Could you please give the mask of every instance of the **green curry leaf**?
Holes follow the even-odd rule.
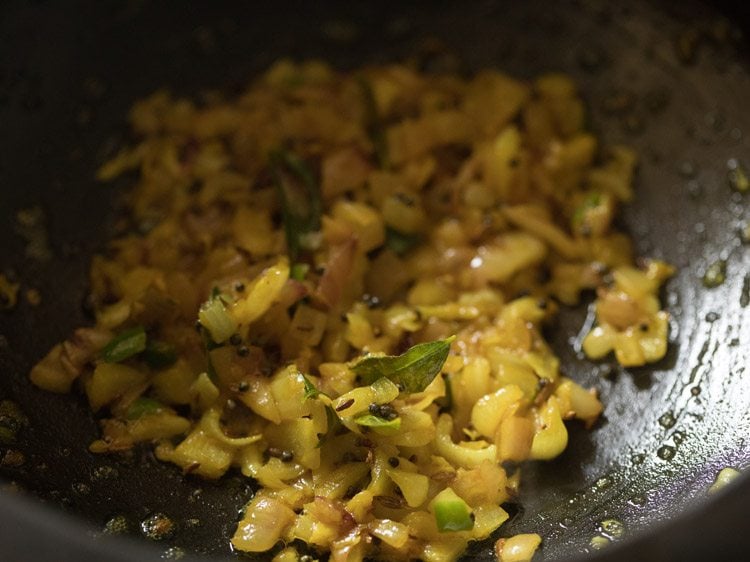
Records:
[[[372,428],[378,430],[385,434],[393,434],[398,432],[401,427],[401,418],[397,417],[389,420],[381,417],[370,414],[365,414],[354,417],[352,420],[358,425]]]
[[[351,367],[354,372],[364,384],[371,384],[381,377],[386,377],[399,386],[404,392],[413,393],[423,391],[432,381],[440,371],[448,356],[451,344],[455,336],[449,338],[415,345],[400,356],[369,356],[360,360]]]

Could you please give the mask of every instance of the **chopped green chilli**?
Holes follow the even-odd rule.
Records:
[[[146,349],[147,337],[144,327],[138,326],[122,332],[116,336],[102,349],[101,354],[102,359],[106,362],[113,363],[119,363],[139,354]]]

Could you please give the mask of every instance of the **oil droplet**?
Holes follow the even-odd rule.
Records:
[[[176,529],[176,524],[167,516],[161,513],[155,513],[141,522],[141,530],[144,536],[152,540],[163,540],[171,537],[174,533]]]
[[[165,550],[161,557],[162,559],[167,560],[178,560],[183,559],[186,553],[182,548],[178,547],[170,547]]]
[[[691,161],[687,160],[682,162],[678,166],[678,172],[680,176],[687,179],[691,179],[695,177],[697,173],[697,169],[695,164]]]
[[[72,488],[76,494],[84,496],[91,493],[91,487],[87,484],[83,482],[73,483]]]
[[[717,260],[708,266],[702,278],[703,285],[708,288],[714,288],[723,284],[726,279],[726,273],[727,265],[726,260]]]
[[[728,175],[728,179],[730,186],[735,190],[741,193],[744,193],[750,190],[750,179],[743,165],[737,160],[737,159],[733,158],[726,163],[729,170]]]
[[[627,502],[636,507],[642,507],[646,505],[648,501],[646,495],[639,494],[630,498]]]
[[[663,460],[668,461],[674,458],[676,450],[673,446],[665,445],[657,449],[657,456]]]
[[[621,538],[623,535],[625,530],[624,525],[621,521],[614,519],[609,519],[601,522],[600,527],[601,531],[608,536],[613,539]]]
[[[93,470],[92,475],[92,481],[97,481],[109,479],[115,479],[119,477],[119,471],[115,468],[111,466],[106,465],[97,467]]]
[[[606,547],[610,544],[610,540],[605,537],[597,535],[591,538],[589,545],[592,549],[596,550],[600,550]]]
[[[679,445],[684,442],[686,435],[684,432],[680,431],[675,431],[672,435],[672,439],[675,444]]]
[[[699,386],[695,386],[690,389],[691,395],[696,396],[700,395],[701,391],[701,389]]]
[[[705,320],[710,323],[712,323],[716,321],[720,318],[720,314],[714,311],[709,311],[705,316]]]
[[[105,523],[103,530],[103,534],[124,534],[130,531],[130,526],[128,521],[124,515],[115,515]]]
[[[674,426],[676,422],[673,412],[669,411],[660,416],[658,420],[660,425],[665,428],[668,429]]]
[[[612,485],[612,480],[610,477],[604,476],[598,479],[595,484],[595,487],[599,489],[600,490],[604,490],[608,488]]]
[[[567,528],[574,524],[574,519],[570,517],[566,516],[561,522],[561,526]]]
[[[741,243],[746,245],[750,244],[750,222],[746,222],[739,230],[739,236]]]
[[[646,457],[644,453],[638,453],[632,456],[632,460],[633,464],[638,465],[643,463]]]
[[[703,194],[703,186],[699,181],[695,180],[690,180],[686,185],[687,190],[688,194],[692,199],[696,200],[700,198]]]

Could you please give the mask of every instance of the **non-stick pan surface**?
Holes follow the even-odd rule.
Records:
[[[252,494],[252,483],[233,475],[216,484],[182,476],[174,467],[156,463],[145,450],[124,458],[93,456],[85,449],[98,430],[81,396],[55,396],[33,389],[25,377],[32,364],[74,328],[86,323],[86,272],[91,255],[104,249],[121,212],[117,200],[127,185],[102,186],[92,180],[95,167],[127,140],[125,118],[130,103],[162,87],[193,97],[208,89],[235,90],[280,56],[322,57],[341,69],[414,57],[428,70],[472,71],[489,65],[526,78],[551,69],[569,72],[580,84],[587,100],[591,126],[609,143],[626,142],[641,154],[636,200],[624,218],[641,254],[663,258],[679,267],[664,296],[673,317],[668,358],[645,369],[625,369],[585,360],[575,348],[587,310],[565,310],[553,338],[568,376],[599,389],[607,409],[593,432],[572,426],[569,449],[554,462],[526,467],[521,502],[502,535],[534,530],[543,534],[545,559],[580,555],[608,518],[624,523],[623,543],[651,537],[647,552],[665,559],[679,551],[697,555],[706,544],[698,532],[679,533],[681,512],[692,512],[693,528],[702,517],[731,530],[733,497],[722,497],[705,506],[706,490],[722,467],[745,467],[750,460],[750,372],[746,372],[750,335],[750,254],[737,232],[749,217],[746,196],[730,188],[729,167],[750,165],[750,115],[746,110],[750,79],[735,24],[739,23],[699,4],[614,3],[592,0],[506,2],[368,3],[62,1],[6,2],[0,12],[0,269],[41,294],[43,304],[34,308],[24,297],[13,311],[0,313],[0,399],[16,400],[30,420],[12,448],[24,454],[21,466],[16,455],[1,469],[8,487],[27,489],[57,509],[84,517],[99,531],[115,516],[136,536],[145,517],[162,512],[179,524],[175,535],[157,545],[161,553],[174,546],[201,553],[224,554],[240,508]],[[8,560],[38,560],[43,537],[58,560],[147,559],[146,554],[92,535],[5,492],[0,530]],[[726,259],[726,283],[708,290],[701,282],[706,267]],[[749,539],[735,532],[724,542],[736,555]],[[486,543],[469,553],[478,559],[492,560]],[[658,524],[676,518],[678,531]],[[750,492],[742,481],[733,494]]]

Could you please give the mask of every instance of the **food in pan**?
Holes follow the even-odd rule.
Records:
[[[584,127],[584,105],[571,78],[553,73],[525,83],[489,69],[470,77],[422,74],[406,66],[367,67],[344,75],[319,62],[279,61],[234,99],[210,93],[200,103],[158,92],[134,105],[130,119],[135,141],[99,169],[98,178],[133,184],[126,196],[129,212],[118,235],[91,265],[91,298],[96,321],[54,348],[30,373],[35,385],[54,392],[82,389],[101,424],[101,438],[90,444],[91,452],[118,453],[141,443],[153,444],[156,456],[188,473],[215,480],[234,468],[256,481],[259,489],[246,508],[231,543],[236,550],[275,553],[278,562],[297,560],[301,543],[336,560],[455,560],[472,540],[489,538],[509,518],[502,506],[518,492],[522,462],[553,459],[567,447],[566,419],[594,425],[602,409],[595,391],[578,385],[575,373],[560,373],[559,361],[543,337],[561,307],[578,304],[583,292],[595,292],[595,319],[581,346],[591,359],[613,355],[625,367],[658,361],[666,352],[668,316],[659,303],[658,288],[673,270],[660,260],[634,260],[630,239],[613,224],[618,208],[631,199],[636,156],[627,146],[603,147]],[[537,535],[522,535],[497,544],[498,557],[530,557],[540,542]]]

